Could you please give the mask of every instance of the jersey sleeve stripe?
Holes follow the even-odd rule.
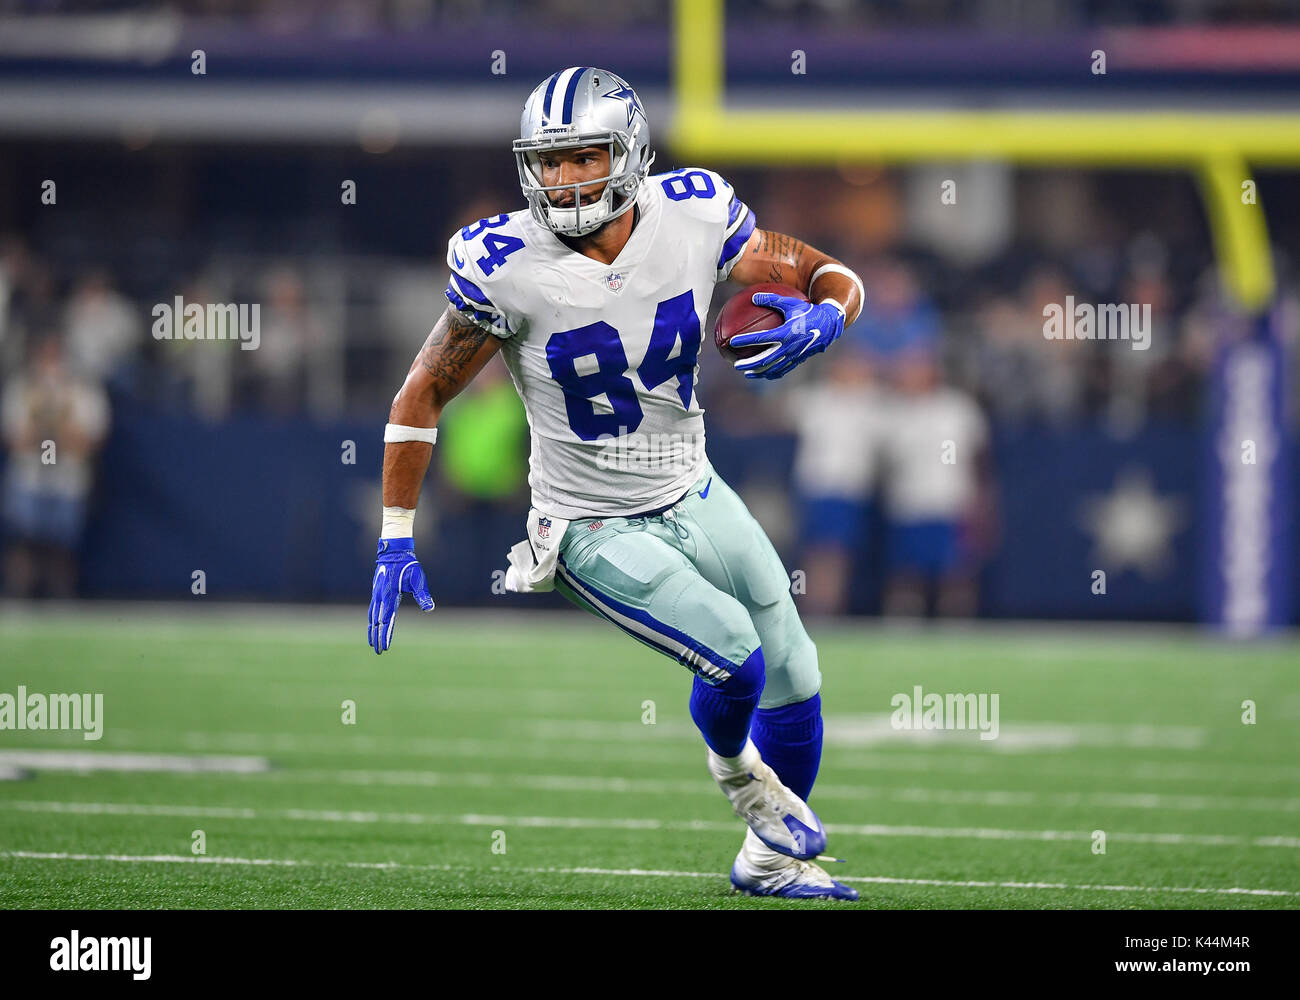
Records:
[[[445,293],[448,300],[457,310],[466,314],[477,320],[495,324],[502,322],[501,314],[495,309],[490,312],[474,308],[474,304],[467,301],[459,295],[455,289],[449,284]]]
[[[478,286],[464,278],[453,270],[451,276],[461,295],[475,303],[486,308],[495,308],[488,297]]]
[[[724,242],[718,263],[718,271],[729,273],[730,267],[741,254],[756,225],[755,215],[752,210],[746,209],[744,219],[729,237]]]
[[[728,228],[734,225],[742,212],[746,210],[745,204],[737,197],[733,194],[729,206],[729,213],[727,223]]]
[[[735,232],[736,228],[744,223],[745,215],[750,212],[747,206],[742,202],[736,199],[733,206],[729,206],[729,216],[728,221],[725,227],[726,237],[729,238]]]

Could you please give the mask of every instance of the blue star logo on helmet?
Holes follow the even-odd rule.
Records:
[[[618,89],[602,95],[606,98],[624,101],[627,113],[627,124],[630,128],[636,114],[640,114],[645,120],[645,112],[635,92],[629,87],[625,85]]]

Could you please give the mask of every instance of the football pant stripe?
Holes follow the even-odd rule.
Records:
[[[709,678],[724,681],[730,678],[734,664],[703,644],[640,610],[626,605],[599,591],[575,577],[561,558],[556,569],[573,590],[598,609],[602,615],[625,631],[678,660],[695,672]]]
[[[557,568],[557,574],[560,579],[581,602],[600,617],[642,643],[657,651],[674,659],[681,660],[678,652],[652,640],[639,632],[633,630],[608,614],[598,605],[594,603],[579,589],[580,585],[576,581],[564,568]]]

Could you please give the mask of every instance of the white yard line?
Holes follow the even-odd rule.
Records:
[[[129,855],[18,851],[0,851],[0,859],[47,861],[101,861],[132,864],[195,864],[264,867],[340,867],[369,870],[426,872],[433,871],[480,871],[468,865],[423,865],[395,862],[325,862],[289,859],[191,856],[183,855]],[[1225,887],[1148,886],[1005,881],[951,880],[881,876],[839,876],[840,881],[870,884],[963,888],[1000,888],[1017,890],[1137,892],[1295,897],[1300,892],[1261,888]],[[485,870],[502,874],[574,874],[621,877],[693,878],[724,879],[721,873],[646,869],[616,869],[589,867],[517,867],[490,866]]]
[[[557,792],[653,795],[717,795],[713,784],[704,778],[672,780],[555,774],[541,775],[403,770],[367,770],[275,769],[266,757],[234,756],[195,756],[123,752],[41,750],[0,750],[0,780],[16,780],[31,776],[24,770],[87,773],[96,771],[170,773],[181,775],[257,776],[278,782],[329,783],[387,786],[518,788]],[[1039,793],[1029,791],[892,787],[821,784],[815,789],[819,799],[859,800],[872,799],[914,804],[965,805],[996,807],[1052,806],[1151,810],[1299,812],[1300,797],[1179,795],[1151,792]]]
[[[964,730],[894,728],[891,713],[827,715],[825,719],[825,742],[843,749],[886,746],[926,746],[986,753],[1002,752],[1013,753],[1101,748],[1199,750],[1207,743],[1208,733],[1204,728],[1171,725],[1080,723],[1044,721],[1008,721],[1001,724],[996,740],[982,740],[973,722]],[[666,720],[650,727],[635,721],[544,718],[520,721],[522,730],[539,739],[586,740],[604,743],[674,740],[694,742],[700,738],[690,721]]]
[[[167,731],[130,730],[110,728],[105,731],[102,746],[143,751],[161,746],[199,752],[227,752],[270,755],[306,754],[331,755],[348,758],[371,757],[466,758],[492,760],[616,761],[643,764],[670,764],[693,758],[703,770],[703,743],[689,751],[680,744],[650,747],[627,744],[594,750],[590,744],[570,745],[521,741],[504,736],[498,738],[464,737],[396,739],[373,737],[339,725],[340,735],[278,733]]]
[[[21,767],[38,770],[88,772],[96,771],[197,773],[225,773],[247,774],[269,771],[272,764],[265,757],[229,756],[193,756],[164,754],[67,751],[42,749],[38,750],[0,750],[0,768],[6,766]]]
[[[815,789],[816,798],[847,800],[874,799],[914,804],[969,805],[996,807],[1049,806],[1154,810],[1300,812],[1300,797],[1178,795],[1152,792],[1038,793],[1029,791],[893,787],[820,784]],[[541,775],[409,770],[363,770],[271,769],[258,776],[276,782],[499,789],[516,788],[558,792],[649,795],[694,795],[716,797],[716,787],[706,778],[676,780],[552,774]]]
[[[452,815],[357,810],[271,809],[183,804],[106,803],[10,800],[0,802],[0,810],[91,815],[157,816],[258,820],[281,820],[373,824],[452,825],[578,829],[620,829],[682,831],[736,831],[739,823],[707,820],[663,820],[644,818],[513,816],[475,813]],[[938,827],[914,825],[850,824],[825,824],[829,834],[883,837],[1047,841],[1092,841],[1092,832],[1079,830],[1032,830],[977,827]],[[1248,836],[1231,834],[1135,833],[1107,831],[1108,841],[1170,845],[1300,848],[1300,836]]]
[[[102,744],[125,749],[182,745],[186,750],[254,754],[315,753],[368,756],[479,757],[485,759],[575,760],[628,761],[643,764],[703,760],[703,742],[693,746],[670,738],[661,742],[610,744],[597,748],[555,740],[527,741],[506,734],[498,737],[378,738],[340,725],[340,734],[218,731],[172,731],[107,728]],[[1255,782],[1283,781],[1300,782],[1300,766],[1250,762],[1145,762],[1133,760],[1133,749],[1121,761],[1098,761],[1091,755],[1031,757],[1017,755],[953,753],[951,746],[922,753],[911,751],[874,752],[841,747],[828,740],[825,750],[827,763],[839,770],[977,774],[1006,773],[1020,763],[1031,764],[1035,776],[1111,775],[1140,780]]]

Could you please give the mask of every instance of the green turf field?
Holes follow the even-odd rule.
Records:
[[[933,631],[811,628],[821,656],[828,741],[812,803],[828,825],[832,870],[862,893],[859,904],[753,899],[731,895],[726,875],[744,832],[705,770],[703,746],[686,712],[690,676],[684,669],[581,614],[417,615],[404,606],[392,651],[378,658],[364,644],[364,615],[275,609],[255,614],[218,606],[165,623],[128,608],[0,620],[0,692],[102,692],[105,734],[97,743],[68,732],[0,731],[0,766],[28,772],[0,783],[0,907],[191,907],[1294,908],[1300,905],[1300,643],[1233,645],[1190,631],[1017,628]],[[975,732],[899,732],[890,727],[891,698],[920,685],[926,693],[998,693],[1000,736],[981,742]],[[95,754],[95,765],[244,767],[244,771],[77,771],[82,760],[52,760],[37,750]],[[1242,701],[1257,704],[1257,724],[1242,724]],[[355,725],[342,723],[345,700],[355,702]],[[186,760],[142,761],[140,754],[182,755]],[[204,831],[206,855],[191,850],[196,830]],[[1106,832],[1105,854],[1094,853],[1094,831]]]

